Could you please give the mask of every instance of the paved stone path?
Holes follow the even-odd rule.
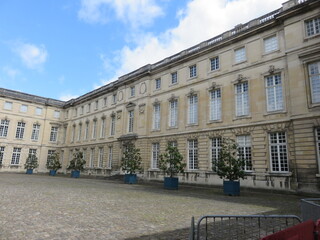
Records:
[[[253,214],[299,214],[299,196],[264,193],[242,192],[241,197],[234,197],[224,196],[220,188],[203,188],[187,186],[183,186],[177,191],[164,190],[161,184],[147,184],[127,185],[120,182],[100,179],[73,179],[69,177],[52,177],[44,175],[35,175],[0,173],[0,239],[10,239],[15,240],[26,239],[30,240],[37,239],[55,239],[59,240],[72,239],[188,239],[191,217],[195,216],[197,220],[201,215],[212,214],[240,214],[244,215]]]

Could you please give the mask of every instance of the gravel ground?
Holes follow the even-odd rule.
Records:
[[[121,182],[102,179],[92,179],[84,178],[74,179],[66,176],[52,177],[44,175],[34,175],[4,173],[0,173],[0,239],[31,239],[89,239],[93,240],[100,239],[187,239],[192,215],[197,219],[203,215],[211,214],[240,215],[267,214],[291,214],[300,215],[299,203],[301,196],[256,192],[243,191],[239,197],[223,196],[221,188],[206,188],[187,186],[181,186],[178,191],[163,189],[160,183],[128,185]]]

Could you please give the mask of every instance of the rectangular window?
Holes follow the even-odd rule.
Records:
[[[0,137],[7,137],[8,133],[9,124],[9,120],[3,119],[1,119],[0,124]]]
[[[54,118],[55,118],[59,119],[60,117],[60,111],[55,110],[54,113]]]
[[[0,147],[0,165],[2,165],[4,157],[4,153],[5,147],[1,146]]]
[[[18,148],[14,147],[13,150],[11,162],[11,165],[19,165],[20,160],[21,148]]]
[[[198,120],[198,96],[196,95],[191,95],[188,100],[189,104],[188,109],[188,124],[197,124]]]
[[[252,163],[251,144],[251,137],[248,135],[244,135],[242,136],[237,136],[238,152],[238,157],[246,162],[245,163],[244,171],[252,171]]]
[[[221,90],[219,89],[215,89],[210,92],[210,120],[212,121],[217,120],[221,120]]]
[[[39,139],[40,125],[38,124],[33,124],[32,132],[31,136],[31,140],[36,141]]]
[[[318,62],[312,63],[308,65],[308,69],[310,84],[311,91],[311,95],[312,103],[320,103],[320,61]]]
[[[97,122],[96,120],[93,121],[92,130],[92,139],[95,139],[96,137]]]
[[[108,168],[111,169],[112,167],[113,153],[113,147],[111,146],[109,147],[108,160]]]
[[[82,116],[84,113],[84,106],[81,106],[80,110],[81,108],[80,113]]]
[[[75,133],[76,129],[76,127],[74,124],[72,127],[71,140],[71,142],[74,142],[75,141],[75,137],[76,131]]]
[[[12,104],[13,106],[12,102],[8,102],[6,101],[4,105],[4,109],[7,110],[12,110]]]
[[[104,97],[104,106],[107,106],[107,97]]]
[[[177,72],[173,72],[175,73],[171,73],[171,84],[177,84],[178,80],[178,77]]]
[[[29,154],[34,155],[36,155],[37,149],[29,149]]]
[[[110,131],[110,135],[113,136],[115,135],[115,128],[116,120],[115,116],[111,116],[111,122]]]
[[[57,140],[58,131],[58,127],[51,127],[50,140],[52,142],[56,142]]]
[[[86,122],[85,124],[85,128],[84,139],[87,140],[88,139],[89,127],[89,122]]]
[[[178,123],[178,100],[176,99],[169,101],[169,127],[177,127]]]
[[[95,101],[95,110],[97,110],[99,105],[99,101],[97,101],[99,100]]]
[[[79,124],[78,133],[78,141],[82,140],[81,139],[82,133],[82,124]]]
[[[89,167],[92,168],[94,167],[94,157],[95,151],[94,150],[96,149],[92,148],[91,147],[90,156],[89,163]]]
[[[315,129],[316,145],[317,152],[318,168],[318,173],[320,173],[320,127],[319,127]]]
[[[236,105],[236,116],[245,116],[249,114],[249,103],[248,86],[248,82],[243,82],[245,83],[240,83],[235,85],[235,89]]]
[[[68,119],[69,115],[69,110],[67,110],[65,115],[65,119]]]
[[[214,71],[219,69],[220,65],[219,61],[219,57],[217,56],[218,57],[211,58],[210,61],[210,67],[211,71]]]
[[[20,112],[22,112],[26,113],[28,110],[28,106],[26,105],[21,105],[20,110]]]
[[[129,133],[133,132],[134,120],[134,111],[132,110],[128,112],[128,119],[129,117],[128,121],[129,119],[128,124],[128,131]]]
[[[155,79],[155,89],[157,90],[161,89],[161,78],[157,78],[159,79]]]
[[[98,167],[101,168],[103,167],[103,161],[104,149],[103,148],[99,148],[99,156]]]
[[[55,150],[48,150],[47,159],[47,164],[49,161],[50,157],[54,155],[55,154]]]
[[[159,130],[160,128],[160,103],[155,103],[157,104],[154,104],[153,122],[153,129],[155,130]]]
[[[235,63],[239,63],[245,61],[246,61],[246,56],[245,47],[241,47],[243,48],[236,49],[234,52],[235,58]]]
[[[278,132],[274,133],[270,133],[269,135],[270,145],[270,153],[271,171],[274,172],[288,172],[289,170],[288,158],[287,153],[287,149],[286,136],[285,132]]]
[[[153,143],[152,146],[152,168],[154,169],[158,169],[159,167],[159,161],[160,147],[159,143]]]
[[[25,123],[23,122],[18,122],[17,127],[16,134],[16,138],[19,139],[23,139],[24,135],[25,127]]]
[[[177,141],[170,141],[168,142],[169,146],[173,147],[177,147]]]
[[[113,100],[113,104],[115,104],[117,99],[116,98],[117,95],[115,94],[113,94],[112,98]]]
[[[62,143],[65,143],[66,141],[67,131],[67,127],[64,127],[63,130],[63,136]]]
[[[42,108],[36,107],[35,114],[38,115],[42,115]]]
[[[131,86],[133,87],[130,87],[130,96],[133,97],[135,96],[135,86]]]
[[[305,22],[305,24],[306,36],[310,37],[311,36],[316,35],[320,33],[320,17],[319,17],[312,19]]]
[[[197,76],[197,66],[195,65],[191,66],[189,68],[189,77],[192,78]]]
[[[105,118],[102,118],[101,121],[101,127],[100,134],[100,138],[104,138],[105,136],[105,128],[106,122]]]
[[[281,75],[279,74],[275,75],[269,76],[268,75],[265,79],[266,92],[267,100],[267,111],[273,111],[282,110],[283,108],[283,101],[282,86]]]
[[[278,50],[278,43],[277,36],[275,35],[264,39],[264,52],[267,53],[272,52]]]
[[[90,113],[91,109],[91,103],[88,103],[87,108],[87,113]]]
[[[221,147],[222,145],[222,141],[220,137],[216,137],[211,139],[211,161],[213,168],[214,166],[213,171],[217,172],[216,171],[217,167],[217,164],[220,158]]]
[[[198,169],[198,141],[196,140],[188,140],[188,167],[190,170],[194,170]]]

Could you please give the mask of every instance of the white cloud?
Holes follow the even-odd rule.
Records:
[[[59,100],[64,101],[66,101],[77,98],[78,97],[80,97],[78,95],[66,94],[62,94],[61,96],[60,94]]]
[[[20,71],[17,69],[15,69],[9,66],[4,66],[2,69],[3,71],[9,78],[14,79],[20,74]]]
[[[48,55],[47,51],[44,45],[37,45],[39,46],[32,44],[19,42],[15,44],[14,49],[14,50],[18,55],[25,66],[31,69],[40,69],[45,62],[46,62]]]
[[[129,23],[132,27],[136,28],[136,27],[148,25],[154,21],[152,20],[164,14],[161,7],[156,4],[154,0],[81,0],[81,8],[78,13],[78,17],[83,20],[90,23],[100,23],[104,24],[108,22],[111,18],[110,14],[114,12],[117,18],[125,23]]]
[[[240,23],[244,23],[268,13],[281,7],[282,0],[270,0],[266,1],[256,0],[235,0],[231,1],[223,0],[191,0],[183,9],[179,9],[176,14],[179,20],[178,25],[174,28],[168,30],[158,35],[152,35],[149,33],[139,33],[132,38],[135,42],[135,47],[131,48],[125,45],[121,50],[117,61],[112,64],[120,66],[115,71],[115,75],[110,79],[115,79],[121,75],[126,74],[143,66],[149,63],[154,63],[203,41],[211,38],[233,28]],[[102,84],[111,81],[105,79]]]

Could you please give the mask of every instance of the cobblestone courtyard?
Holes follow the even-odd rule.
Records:
[[[197,219],[202,215],[211,214],[293,214],[300,215],[299,204],[301,196],[264,193],[242,192],[241,197],[232,197],[224,196],[220,188],[199,188],[187,186],[183,186],[177,191],[164,190],[161,184],[148,184],[126,185],[116,181],[97,179],[88,179],[84,178],[74,179],[67,177],[53,177],[42,175],[33,175],[0,173],[0,239],[88,239],[92,240],[99,239],[187,239],[192,215]]]

